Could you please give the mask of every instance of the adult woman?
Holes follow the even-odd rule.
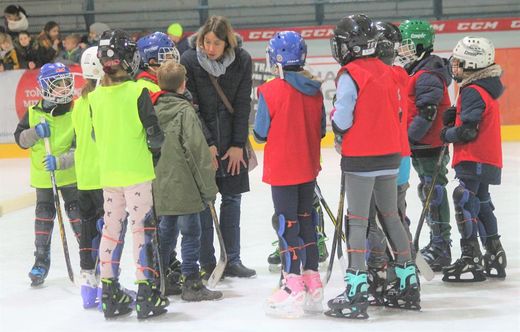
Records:
[[[222,202],[220,208],[220,221],[228,258],[228,264],[225,272],[226,276],[250,277],[256,274],[254,270],[246,268],[240,261],[240,212],[241,194],[250,190],[244,146],[248,138],[248,120],[250,111],[252,80],[252,65],[251,56],[240,45],[227,18],[212,15],[190,40],[190,48],[181,56],[181,63],[187,68],[188,74],[187,88],[192,93],[194,104],[198,104],[201,120],[206,128],[205,135],[213,157],[213,163],[217,171],[216,181],[222,196]],[[208,278],[215,266],[213,242],[213,227],[210,213],[208,209],[201,213],[202,228],[200,262],[203,277]],[[233,115],[226,107],[210,79],[210,75],[214,77],[233,107]]]
[[[5,27],[5,32],[9,33],[15,40],[19,32],[28,30],[29,25],[27,18],[27,14],[24,9],[24,8],[18,5],[9,5],[4,9]]]
[[[59,37],[60,29],[59,24],[53,21],[48,21],[45,25],[42,32],[38,35],[38,54],[39,62],[42,66],[47,63],[53,62],[59,52],[61,48],[61,42]]]

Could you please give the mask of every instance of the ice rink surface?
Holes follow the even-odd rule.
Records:
[[[323,315],[309,316],[293,320],[267,317],[264,312],[264,301],[278,284],[278,274],[269,273],[266,258],[273,249],[271,242],[276,239],[271,226],[272,204],[269,186],[261,182],[261,167],[251,173],[251,192],[243,195],[242,214],[242,259],[245,265],[256,269],[258,277],[246,280],[227,278],[216,287],[224,293],[224,299],[215,302],[185,303],[178,297],[170,297],[171,303],[165,315],[139,323],[134,315],[107,322],[98,310],[83,310],[78,288],[68,280],[57,225],[54,230],[52,249],[52,264],[49,275],[42,288],[32,289],[27,275],[33,263],[34,206],[0,217],[0,332],[21,331],[125,331],[294,331],[410,331],[415,332],[438,331],[501,331],[520,331],[520,230],[520,143],[504,143],[504,163],[502,186],[491,186],[491,194],[496,210],[502,242],[508,257],[507,277],[505,281],[493,280],[469,284],[444,284],[439,273],[432,282],[422,281],[422,312],[413,312],[383,308],[369,308],[369,321],[354,321],[330,318]],[[0,200],[8,199],[32,190],[29,186],[29,159],[24,159],[0,160]],[[323,149],[323,169],[318,180],[328,204],[336,212],[339,193],[339,157],[333,149]],[[408,213],[414,230],[421,211],[419,201],[416,195],[417,177],[412,169],[410,188],[408,192]],[[133,283],[135,270],[131,260],[131,252],[127,249],[123,254],[121,282],[126,288],[137,289]],[[345,286],[337,263],[331,281],[325,291],[325,301],[339,294]],[[69,226],[66,226],[72,262],[78,280],[79,274],[78,248]],[[459,235],[456,229],[452,210],[453,243],[452,254],[454,258],[460,257]],[[332,223],[326,218],[329,249],[332,241]],[[424,226],[420,243],[425,246],[428,236],[428,227]],[[449,198],[456,183],[450,170]],[[259,153],[259,161],[264,157]]]

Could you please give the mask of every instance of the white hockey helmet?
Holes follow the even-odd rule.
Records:
[[[84,51],[81,58],[81,62],[82,74],[85,79],[100,80],[103,78],[104,74],[103,67],[97,57],[98,46],[94,46],[89,48]]]
[[[458,42],[453,50],[453,58],[459,59],[461,68],[468,70],[475,70],[485,68],[493,64],[495,59],[495,48],[493,44],[489,39],[481,37],[473,37],[467,36]]]

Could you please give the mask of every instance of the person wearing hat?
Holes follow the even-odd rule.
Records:
[[[182,25],[179,23],[172,23],[167,29],[167,33],[170,39],[174,42],[177,49],[178,50],[180,55],[182,55],[189,47],[187,38],[184,36],[183,29]]]

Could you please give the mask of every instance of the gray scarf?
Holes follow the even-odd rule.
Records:
[[[499,64],[494,64],[488,67],[477,71],[463,72],[463,79],[460,84],[461,87],[464,87],[468,85],[477,80],[489,77],[500,77],[502,74],[502,69]]]
[[[218,61],[209,59],[205,52],[204,52],[197,46],[196,50],[198,62],[206,72],[216,77],[218,77],[225,74],[227,68],[230,64],[234,62],[235,58],[235,51],[231,48],[225,52],[221,60]]]

